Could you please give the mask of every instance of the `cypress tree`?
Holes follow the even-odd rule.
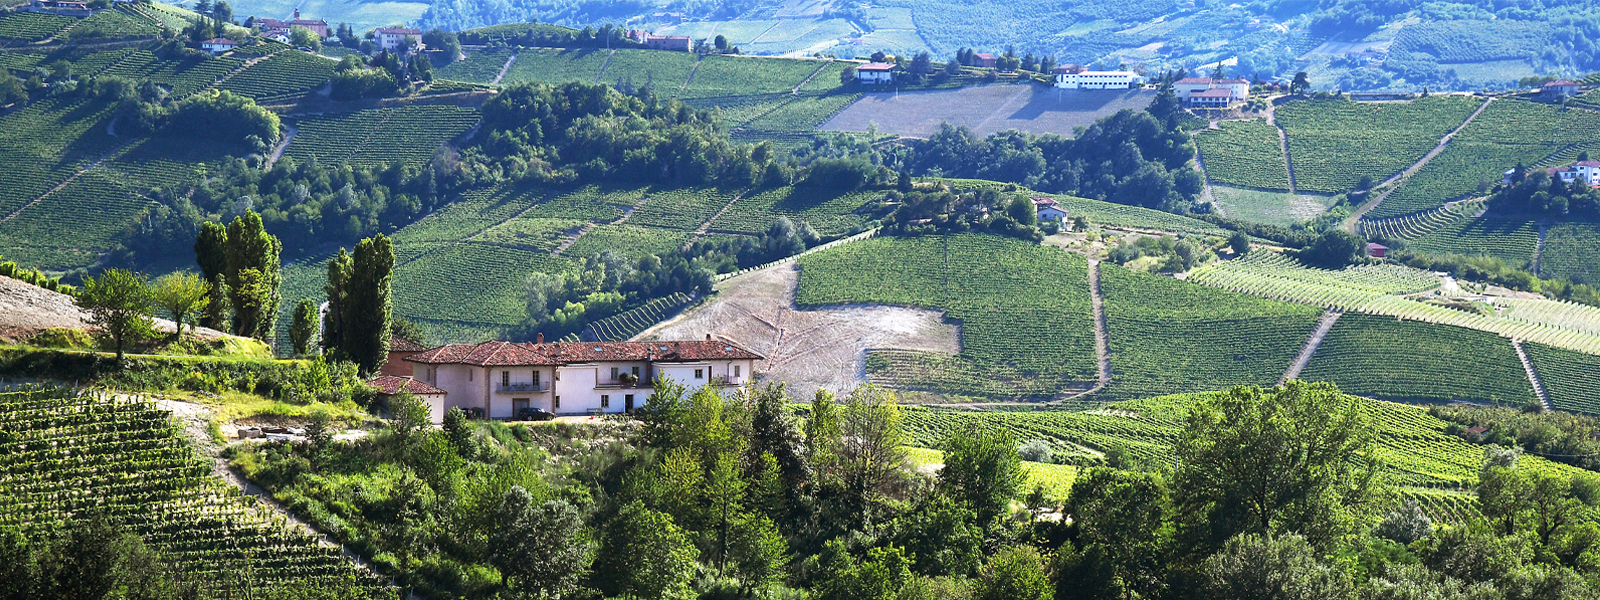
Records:
[[[328,303],[328,307],[324,318],[321,344],[326,354],[339,358],[347,357],[344,346],[345,319],[348,287],[352,268],[352,257],[341,247],[338,254],[328,262],[327,283],[324,287]]]
[[[254,212],[248,212],[228,225],[226,235],[227,283],[230,287],[235,311],[233,319],[234,331],[238,335],[265,340],[272,332],[280,301],[280,254],[283,246],[278,239],[265,231],[260,215]],[[254,270],[255,274],[245,283],[244,272]]]
[[[300,355],[308,355],[311,351],[312,341],[316,333],[317,309],[316,304],[310,299],[301,299],[295,308],[291,330],[291,340],[295,354]]]
[[[224,278],[228,268],[226,255],[228,242],[226,227],[219,223],[203,223],[194,245],[196,260],[208,285],[207,297],[208,303],[199,323],[202,326],[226,332],[230,330],[228,321],[231,310],[231,304]]]
[[[350,359],[357,363],[364,374],[374,373],[386,362],[389,347],[391,323],[391,276],[395,261],[391,241],[385,236],[381,234],[358,242],[355,249],[346,296],[347,300],[342,317],[344,324],[343,345]]]

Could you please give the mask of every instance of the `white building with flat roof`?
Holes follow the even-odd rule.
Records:
[[[1076,73],[1066,72],[1055,72],[1055,87],[1062,89],[1129,89],[1137,86],[1143,82],[1142,76],[1128,71],[1081,71]]]

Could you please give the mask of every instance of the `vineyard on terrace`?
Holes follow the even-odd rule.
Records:
[[[1045,442],[1068,461],[1081,465],[1101,464],[1100,453],[1118,444],[1146,464],[1172,465],[1174,446],[1190,408],[1211,394],[1200,393],[1166,396],[1112,403],[1093,411],[971,412],[921,408],[904,410],[906,425],[915,446],[939,447],[947,436],[974,422],[1007,429],[1020,441],[1037,440]],[[1430,495],[1428,506],[1446,516],[1460,510],[1462,499],[1449,491],[1467,490],[1476,483],[1482,460],[1482,448],[1445,433],[1446,423],[1430,415],[1424,407],[1351,397],[1350,401],[1358,403],[1376,428],[1376,456],[1379,462],[1379,477],[1393,485],[1406,486],[1403,495]],[[1523,466],[1538,470],[1573,471],[1571,467],[1528,456]]]
[[[606,50],[586,48],[576,49],[522,49],[501,82],[503,86],[536,82],[559,84],[574,81],[589,83],[595,82],[610,53]]]
[[[1443,136],[1463,123],[1483,100],[1465,96],[1435,96],[1404,103],[1362,103],[1342,99],[1287,102],[1276,109],[1277,121],[1287,135],[1298,189],[1334,193],[1352,190],[1363,176],[1370,176],[1374,183],[1380,182],[1410,165],[1436,145]]]
[[[1361,233],[1366,237],[1393,240],[1412,240],[1426,236],[1466,219],[1483,208],[1482,202],[1465,202],[1448,206],[1444,206],[1403,216],[1373,220],[1363,219],[1359,224]]]
[[[485,242],[547,252],[555,250],[566,237],[583,226],[585,222],[572,219],[521,218],[504,222],[489,229],[475,239]]]
[[[1352,310],[1379,296],[1397,294],[1411,294],[1437,288],[1440,283],[1438,276],[1420,270],[1392,264],[1358,265],[1339,270],[1310,268],[1280,253],[1258,250],[1240,259],[1209,264],[1196,269],[1189,277],[1189,281],[1236,292],[1333,309]]]
[[[1540,275],[1547,278],[1564,277],[1576,282],[1593,285],[1600,284],[1600,224],[1590,223],[1565,223],[1551,226],[1547,229],[1543,251],[1539,260]]]
[[[464,133],[479,120],[477,109],[435,105],[422,105],[368,110],[344,114],[308,117],[298,121],[299,132],[284,154],[301,162],[315,157],[321,163],[349,163],[353,165],[372,165],[392,163],[419,164],[428,161],[442,144]]]
[[[491,83],[513,53],[510,49],[491,49],[487,48],[469,52],[466,58],[434,70],[433,73],[436,79],[485,84]]]
[[[786,216],[797,224],[808,223],[820,234],[828,236],[846,233],[864,223],[865,217],[853,213],[876,196],[873,192],[841,192],[809,186],[790,186],[776,188],[748,195],[732,205],[729,210],[711,224],[711,231],[752,234],[765,232],[777,217]]]
[[[776,94],[788,94],[814,73],[826,65],[823,61],[798,59],[772,59],[711,55],[702,59],[693,76],[678,96],[685,99]]]
[[[1421,252],[1434,255],[1455,254],[1470,256],[1488,256],[1499,258],[1516,267],[1526,267],[1533,260],[1537,247],[1538,227],[1530,221],[1485,216],[1460,220],[1433,233],[1408,242],[1408,248]]]
[[[1528,343],[1523,345],[1547,393],[1552,408],[1600,416],[1600,368],[1600,356],[1575,352],[1539,344]]]
[[[654,299],[639,307],[595,322],[587,328],[587,333],[598,341],[626,341],[641,333],[650,327],[677,313],[690,302],[690,297],[679,292],[668,296]],[[570,340],[564,341],[579,341],[575,333]]]
[[[0,170],[0,219],[38,198],[82,168],[105,155],[116,147],[117,140],[105,134],[105,125],[112,107],[95,101],[68,99],[46,99],[0,117],[0,163],[10,167]]]
[[[284,50],[236,74],[223,83],[218,88],[250,97],[261,103],[287,100],[303,96],[324,85],[332,77],[335,61],[295,50]]]
[[[1533,389],[1509,340],[1490,333],[1449,326],[1399,320],[1385,316],[1348,313],[1343,315],[1326,337],[1301,376],[1305,380],[1331,381],[1349,393],[1396,400],[1439,401],[1469,400],[1519,405],[1536,398]]]
[[[108,67],[101,75],[122,77],[135,80],[147,79],[168,88],[173,97],[182,98],[214,84],[221,78],[244,64],[241,60],[229,57],[194,56],[172,61],[159,59],[146,50],[137,50]]]
[[[1101,264],[1101,282],[1110,343],[1112,380],[1101,396],[1109,400],[1220,389],[1237,385],[1270,385],[1277,381],[1314,329],[1321,312],[1311,307],[1242,295],[1163,277],[1136,272],[1110,264]]]
[[[630,224],[689,230],[693,230],[705,223],[739,194],[736,190],[680,188],[682,189],[651,190],[646,200],[629,218]]]
[[[1207,176],[1215,182],[1251,188],[1271,190],[1289,190],[1289,184],[1285,161],[1280,148],[1277,128],[1263,119],[1240,121],[1222,121],[1220,130],[1201,130],[1193,137],[1204,162]]]
[[[138,534],[146,544],[195,574],[207,588],[303,586],[340,582],[360,576],[337,548],[318,545],[318,539],[263,514],[235,489],[211,477],[212,465],[194,452],[168,414],[147,402],[50,388],[0,394],[0,429],[8,433],[0,443],[0,526],[16,527],[31,537],[54,535],[64,520],[100,511],[118,523],[119,529]]]
[[[1438,207],[1446,201],[1457,200],[1471,195],[1484,194],[1501,180],[1502,173],[1518,164],[1531,165],[1553,152],[1556,147],[1542,144],[1514,144],[1471,142],[1454,142],[1398,186],[1383,202],[1369,212],[1365,218],[1379,219],[1418,212]]]
[[[915,363],[886,364],[881,358],[869,358],[869,378],[898,387],[991,396],[1047,396],[1094,378],[1094,344],[1086,262],[1079,256],[1009,238],[977,234],[907,238],[875,238],[804,256],[799,261],[801,275],[795,302],[803,308],[865,302],[946,310],[946,316],[961,323],[962,353],[939,366],[940,378],[923,378],[927,370],[899,370]]]
[[[532,272],[557,273],[568,267],[568,262],[544,252],[530,251],[472,242],[460,242],[446,245],[395,268],[394,291],[395,312],[404,316],[443,321],[455,321],[493,325],[515,325],[524,317],[522,282]]]
[[[50,246],[91,250],[109,250],[115,243],[116,236],[151,203],[142,197],[135,194],[113,175],[98,168],[84,173],[58,190],[52,192],[0,225],[0,248],[26,247],[43,242]],[[87,265],[75,263],[71,264],[36,263],[29,261],[31,267],[63,270]]]
[[[1499,314],[1503,318],[1547,325],[1557,328],[1584,332],[1600,335],[1600,308],[1564,301],[1507,297],[1494,298],[1494,305]]]
[[[17,12],[0,14],[0,40],[9,40],[31,42],[45,39],[76,23],[78,18],[50,14]]]
[[[616,252],[635,260],[646,255],[662,256],[680,249],[692,237],[692,233],[680,230],[638,226],[631,223],[599,226],[582,235],[562,255],[577,258],[582,258],[608,250]]]
[[[60,37],[66,42],[79,43],[102,39],[117,39],[135,37],[153,37],[162,32],[160,24],[153,19],[130,8],[120,6],[114,9],[101,11],[89,17],[85,18]]]
[[[674,98],[686,82],[690,72],[694,70],[697,60],[695,55],[688,53],[633,49],[618,49],[612,55],[609,64],[599,78],[602,83],[629,83],[641,87],[648,84],[657,95]]]

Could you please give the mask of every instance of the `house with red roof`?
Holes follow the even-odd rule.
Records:
[[[379,374],[400,377],[408,377],[413,375],[413,368],[411,363],[404,360],[406,358],[428,350],[425,346],[397,336],[391,336],[387,361],[379,370]]]
[[[1577,162],[1567,166],[1557,167],[1546,170],[1553,177],[1558,178],[1564,183],[1571,183],[1575,181],[1580,181],[1591,187],[1600,186],[1600,161],[1588,160]]]
[[[1173,84],[1174,92],[1178,99],[1187,106],[1208,108],[1225,107],[1234,102],[1241,102],[1248,99],[1250,85],[1248,81],[1241,78],[1225,79],[1205,77],[1192,77],[1179,80]]]
[[[329,34],[329,26],[325,20],[317,19],[302,19],[299,9],[293,10],[292,19],[285,21],[267,18],[256,19],[249,24],[271,38],[277,35],[289,36],[293,27],[302,27],[314,32],[322,38],[327,38]]]
[[[987,68],[996,68],[997,60],[994,55],[986,53],[978,53],[973,55],[973,66]]]
[[[726,341],[708,337],[703,341],[605,342],[568,342],[544,343],[542,334],[534,344],[499,341],[441,346],[403,358],[412,365],[412,378],[448,392],[448,407],[477,408],[490,418],[509,419],[525,408],[538,408],[557,414],[621,413],[636,410],[649,400],[658,379],[675,381],[695,390],[703,386],[734,387],[753,381],[755,363],[765,357]]]
[[[1063,221],[1068,218],[1066,211],[1062,210],[1056,200],[1048,197],[1035,197],[1031,199],[1036,209],[1036,215],[1039,220],[1050,220]]]
[[[879,62],[871,62],[857,67],[855,73],[857,83],[878,85],[892,83],[894,78],[894,72],[900,68],[895,63]]]
[[[408,393],[428,404],[431,422],[437,425],[442,424],[448,392],[434,386],[408,376],[404,377],[388,375],[382,375],[368,382],[368,386],[374,389],[379,401],[386,403],[402,393]]]
[[[223,38],[212,38],[201,43],[201,48],[215,55],[230,51],[241,45],[237,42]]]
[[[1541,91],[1541,97],[1556,99],[1574,96],[1579,93],[1579,84],[1571,80],[1561,79],[1543,84]]]

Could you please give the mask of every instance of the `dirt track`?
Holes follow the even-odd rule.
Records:
[[[718,286],[718,295],[709,302],[642,333],[637,339],[701,339],[708,333],[720,336],[768,357],[755,368],[763,380],[788,382],[791,399],[808,400],[819,387],[839,391],[851,390],[863,380],[865,352],[869,347],[959,353],[959,327],[943,322],[940,311],[888,306],[847,306],[808,310],[796,309],[792,298],[800,275],[793,264],[786,264],[731,278]]]
[[[867,94],[822,125],[819,129],[833,131],[867,131],[874,123],[880,131],[914,137],[926,137],[938,131],[944,122],[971,127],[979,136],[1014,129],[1038,134],[1049,133],[1072,137],[1076,126],[1090,126],[1098,119],[1124,109],[1140,110],[1149,105],[1156,93],[1143,90],[1059,90],[1035,84],[992,84],[949,90],[910,91],[897,93],[879,92]]]

